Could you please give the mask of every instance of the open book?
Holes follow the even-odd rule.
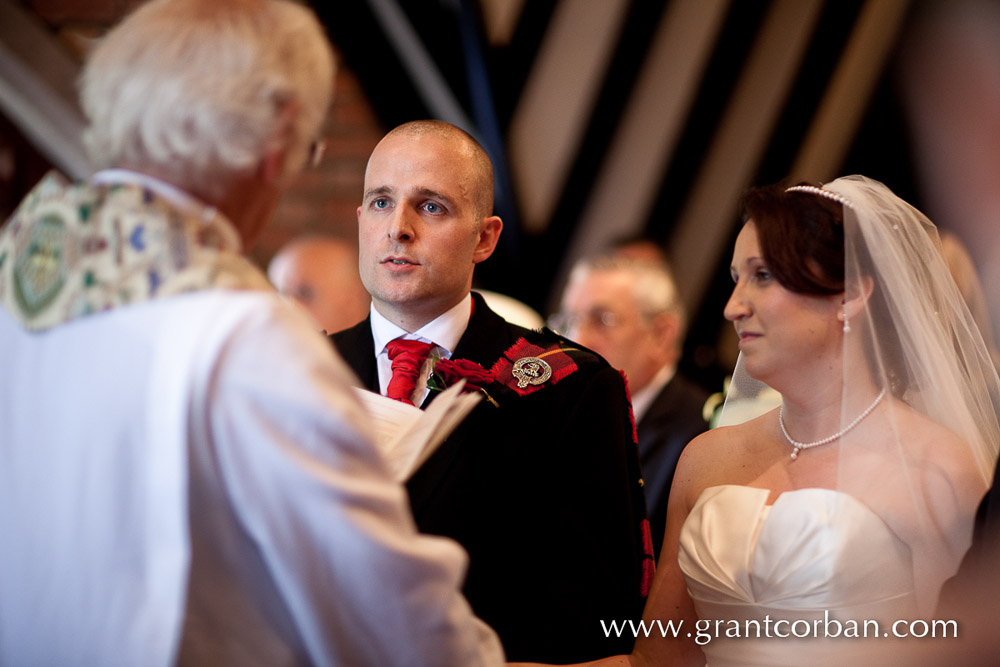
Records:
[[[466,381],[462,380],[439,394],[424,410],[361,388],[355,388],[359,398],[371,418],[377,446],[395,478],[401,482],[407,480],[434,451],[475,406],[481,398],[479,393],[460,393]]]

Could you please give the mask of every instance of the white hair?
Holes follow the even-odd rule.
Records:
[[[334,72],[333,55],[322,28],[310,10],[293,2],[278,0],[152,0],[136,10],[102,39],[89,59],[81,78],[81,102],[90,124],[84,138],[95,166],[153,167],[177,186],[217,195],[224,192],[232,178],[255,168],[263,157],[276,147],[288,149],[281,179],[287,180],[301,167],[331,101]]]
[[[650,316],[662,313],[669,313],[677,318],[681,333],[677,339],[681,341],[686,327],[686,312],[678,294],[671,270],[666,262],[632,258],[609,251],[609,252],[585,258],[577,262],[570,273],[569,282],[574,283],[582,280],[592,274],[603,272],[627,274],[630,278],[631,291],[642,313],[646,316]]]

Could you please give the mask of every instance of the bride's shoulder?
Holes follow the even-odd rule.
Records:
[[[718,427],[705,432],[693,439],[685,449],[683,455],[694,460],[709,459],[718,463],[718,456],[721,450],[732,450],[730,454],[744,453],[748,456],[754,456],[755,449],[767,443],[769,433],[776,428],[776,411],[772,411],[748,421],[735,425]]]
[[[906,446],[912,456],[929,461],[952,461],[962,464],[971,459],[971,448],[963,439],[951,430],[903,402],[895,401],[894,408],[898,411],[897,426],[900,439]]]
[[[914,467],[921,471],[923,485],[937,488],[966,489],[985,485],[971,445],[955,433],[922,413],[904,404],[900,404],[902,417],[898,423],[900,440],[904,444],[909,466]]]
[[[757,466],[769,441],[768,432],[777,427],[772,423],[776,418],[775,414],[769,413],[741,424],[714,428],[694,438],[684,450],[678,463],[675,479],[695,493],[700,489],[710,486],[733,483],[748,476],[746,471]]]

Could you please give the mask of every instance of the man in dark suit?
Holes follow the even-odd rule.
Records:
[[[330,337],[368,390],[392,394],[395,342],[401,338],[430,344],[430,362],[415,362],[418,380],[400,396],[419,406],[435,398],[428,384],[441,388],[462,376],[482,390],[484,399],[407,482],[414,516],[421,531],[453,537],[469,551],[470,563],[465,592],[476,613],[496,629],[510,661],[574,662],[629,651],[634,637],[605,632],[611,622],[639,617],[653,569],[637,457],[624,384],[619,374],[595,354],[548,331],[533,331],[512,325],[493,313],[479,295],[470,292],[474,266],[492,254],[503,224],[492,212],[493,169],[483,149],[467,133],[440,121],[416,121],[394,129],[376,146],[366,169],[364,199],[358,210],[361,276],[373,299],[370,318]]]
[[[637,425],[639,451],[647,508],[657,558],[664,535],[668,497],[678,459],[687,443],[708,427],[701,413],[709,393],[677,373],[684,331],[685,315],[666,259],[639,258],[617,249],[579,262],[573,268],[562,299],[561,313],[553,318],[555,327],[572,339],[598,352],[614,367],[623,371],[628,381]]]

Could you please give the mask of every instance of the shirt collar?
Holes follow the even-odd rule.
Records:
[[[144,173],[122,168],[112,168],[98,171],[91,178],[91,182],[96,185],[112,185],[119,184],[136,186],[148,189],[183,213],[200,219],[205,223],[225,221],[220,227],[227,232],[225,240],[227,247],[239,253],[242,244],[238,233],[232,223],[219,213],[216,208],[207,204],[169,183]]]
[[[637,423],[641,420],[653,401],[663,388],[673,377],[676,371],[676,364],[668,364],[663,367],[656,373],[648,384],[640,390],[634,393],[631,397],[633,412],[634,417]]]
[[[436,344],[442,351],[441,357],[450,358],[460,339],[467,327],[471,316],[472,306],[472,294],[467,294],[460,302],[411,334],[388,320],[378,312],[373,303],[370,310],[375,354],[380,355],[388,342],[400,337],[422,340]]]

